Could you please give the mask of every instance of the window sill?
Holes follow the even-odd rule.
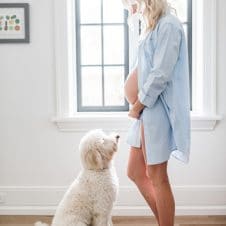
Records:
[[[191,130],[198,131],[209,131],[214,130],[214,129],[216,125],[217,121],[219,121],[223,119],[223,116],[221,115],[214,115],[210,114],[204,115],[199,114],[191,113]]]
[[[54,122],[57,126],[60,131],[70,132],[76,132],[87,131],[91,129],[100,128],[106,131],[127,131],[130,125],[132,120],[127,116],[127,112],[113,112],[115,113],[110,112],[102,113],[97,112],[95,113],[78,113],[72,117],[56,117],[52,118],[52,122]],[[191,112],[191,131],[209,131],[214,130],[217,121],[223,120],[221,115],[202,115]]]

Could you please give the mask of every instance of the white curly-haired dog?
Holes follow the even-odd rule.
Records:
[[[118,147],[119,134],[113,133],[107,136],[100,128],[89,132],[82,138],[79,147],[83,169],[82,170],[76,179],[72,184],[64,196],[57,209],[52,222],[52,226],[108,226],[112,225],[111,218],[111,212],[117,196],[118,188],[118,177],[117,177],[113,162],[113,157]],[[37,221],[36,226],[46,226],[48,225]]]

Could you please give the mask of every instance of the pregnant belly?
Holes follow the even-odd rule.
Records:
[[[137,69],[135,69],[127,78],[125,82],[124,89],[124,93],[127,100],[130,104],[134,104],[136,102],[138,93],[138,86],[137,73]]]

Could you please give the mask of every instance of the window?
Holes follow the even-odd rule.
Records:
[[[123,10],[121,2],[116,0],[76,0],[76,18],[77,66],[77,103],[78,111],[124,111],[128,110],[128,104],[124,97],[124,92],[123,88],[125,79],[128,72],[128,29],[126,12]]]

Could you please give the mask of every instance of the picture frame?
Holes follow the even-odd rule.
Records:
[[[29,4],[27,3],[0,3],[0,44],[3,43],[29,43],[30,41],[29,26]]]

